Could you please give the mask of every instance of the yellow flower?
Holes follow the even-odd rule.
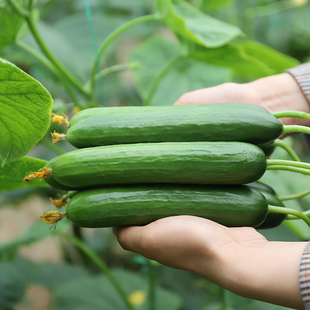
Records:
[[[136,290],[138,291],[133,291],[128,297],[128,299],[129,303],[135,306],[138,306],[144,304],[146,299],[146,294],[145,292],[141,290]]]
[[[301,6],[305,5],[308,1],[309,0],[292,0],[292,3],[297,6]]]

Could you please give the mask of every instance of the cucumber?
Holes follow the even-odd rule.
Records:
[[[258,145],[264,152],[266,157],[270,157],[273,153],[276,147],[276,146],[274,142],[274,141],[271,142]]]
[[[278,226],[285,220],[286,216],[285,214],[276,213],[272,213],[268,212],[265,220],[262,224],[257,227],[257,229],[267,229],[274,228]],[[268,204],[274,206],[285,207],[281,200],[280,200],[274,195],[268,192],[266,192],[262,190],[259,191],[264,195],[266,199]]]
[[[57,181],[55,179],[51,173],[50,175],[44,178],[43,180],[52,187],[61,190],[70,191],[74,189],[68,186],[63,185]],[[54,164],[56,161],[60,156],[56,156],[48,162],[45,166],[46,168],[50,168],[53,169],[54,165]]]
[[[108,116],[124,114],[131,113],[139,113],[144,112],[152,113],[158,111],[175,110],[175,106],[168,105],[170,106],[135,106],[107,107],[91,108],[85,109],[75,114],[71,119],[69,123],[69,127],[70,127],[79,121],[90,117],[103,116],[109,115]],[[239,104],[238,106],[246,108],[255,109],[262,112],[269,113],[266,109],[258,105],[253,105]],[[189,106],[185,106],[190,109],[200,106],[198,105],[193,105]],[[233,104],[236,106],[238,104]]]
[[[162,185],[151,184],[153,185],[139,185],[123,186],[101,188],[85,190],[78,193],[69,201],[67,208],[67,218],[78,226],[91,228],[136,225],[144,225],[161,218],[179,215],[191,215],[206,218],[214,221],[226,226],[233,227],[248,226],[257,227],[264,221],[267,214],[268,205],[266,200],[260,192],[245,186],[218,186]]]
[[[283,127],[282,123],[275,117],[266,110],[258,106],[247,104],[232,104],[225,104],[183,105],[182,106],[156,107],[152,110],[146,108],[144,113],[141,106],[139,112],[133,112],[101,115],[83,118],[77,121],[71,123],[66,135],[68,141],[75,147],[80,148],[107,145],[154,142],[173,142],[196,141],[238,141],[256,144],[262,144],[270,142],[276,139],[282,133]]]
[[[246,184],[246,185],[259,191],[269,192],[270,193],[275,196],[277,195],[274,189],[270,186],[262,182],[256,181],[251,183]]]
[[[61,155],[54,163],[52,174],[56,181],[64,185],[73,188],[98,187],[103,185],[149,183],[168,183],[209,184],[214,185],[223,184],[230,185],[250,183],[259,179],[264,173],[266,169],[266,158],[262,150],[258,147],[249,143],[237,142],[166,142],[164,143],[148,143],[108,146],[80,149]]]

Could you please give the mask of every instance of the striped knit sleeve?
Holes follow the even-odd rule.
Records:
[[[302,298],[305,308],[305,310],[310,310],[310,242],[309,242],[306,247],[302,255],[301,262],[300,261],[299,279],[300,289]]]
[[[298,84],[304,95],[310,104],[310,61],[306,63],[302,64],[294,68],[288,69],[287,72],[293,76]]]

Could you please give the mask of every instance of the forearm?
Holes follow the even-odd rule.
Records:
[[[218,264],[217,268],[210,275],[210,265],[202,266],[199,273],[225,288],[241,296],[297,309],[304,309],[299,286],[299,267],[302,254],[308,242],[269,242],[264,240],[257,242],[252,242],[244,244],[230,244],[217,260]],[[230,253],[229,257],[226,253]]]

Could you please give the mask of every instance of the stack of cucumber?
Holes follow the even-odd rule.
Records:
[[[66,137],[69,142],[78,149],[59,156],[48,162],[45,168],[48,172],[44,179],[47,183],[56,188],[69,191],[70,199],[65,214],[69,220],[81,227],[105,227],[135,225],[143,225],[164,217],[179,215],[191,215],[203,217],[227,226],[249,226],[259,228],[270,228],[279,225],[285,218],[286,209],[271,187],[257,182],[263,175],[269,165],[266,157],[274,148],[274,142],[282,133],[287,131],[277,117],[260,106],[245,104],[233,104],[216,104],[181,106],[133,107],[119,107],[86,109],[76,114],[70,121]],[[296,112],[297,117],[310,118],[304,113]]]

